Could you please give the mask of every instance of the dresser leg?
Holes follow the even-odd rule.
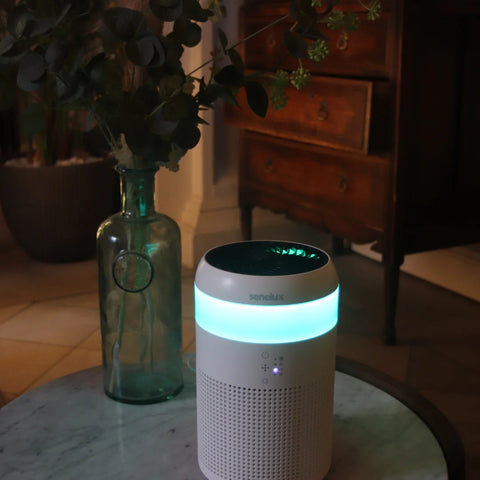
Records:
[[[252,240],[252,207],[241,207],[240,209],[241,231],[241,235],[243,240]]]
[[[344,255],[351,253],[351,250],[345,239],[342,237],[337,236],[333,235],[332,238],[332,253],[337,256]]]
[[[384,291],[385,313],[385,325],[383,335],[385,345],[394,345],[396,342],[396,332],[395,321],[399,284],[400,264],[393,265],[384,265]]]

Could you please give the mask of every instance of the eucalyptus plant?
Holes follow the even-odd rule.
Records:
[[[74,119],[83,118],[83,130],[98,130],[119,162],[131,167],[154,163],[175,170],[185,153],[196,146],[201,136],[199,125],[203,123],[202,111],[213,108],[219,98],[236,105],[238,90],[245,89],[248,105],[257,115],[265,116],[269,106],[281,109],[287,102],[285,88],[291,84],[300,89],[307,84],[310,76],[306,61],[320,62],[330,53],[324,28],[353,30],[359,27],[358,16],[350,12],[343,13],[340,8],[341,0],[290,0],[289,14],[261,28],[260,32],[278,22],[285,22],[286,29],[282,37],[282,52],[299,60],[298,68],[291,72],[279,69],[274,72],[247,73],[237,49],[244,39],[231,44],[223,30],[217,27],[219,49],[193,71],[184,72],[182,56],[186,48],[194,47],[201,41],[203,25],[226,14],[220,0],[149,0],[147,8],[125,8],[105,0],[0,0],[0,22],[4,31],[0,43],[0,107],[7,108],[17,101],[19,90],[27,96],[20,124],[28,135],[42,135],[47,163],[56,161],[51,140],[55,137],[54,130]],[[367,11],[370,21],[380,16],[380,0],[372,0],[367,6],[359,0],[361,7]],[[201,68],[211,63],[209,78],[197,75]],[[163,33],[161,26],[172,23],[169,33]]]

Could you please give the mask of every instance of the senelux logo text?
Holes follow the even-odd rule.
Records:
[[[270,293],[268,294],[250,294],[249,298],[250,298],[251,301],[282,301],[284,298],[284,294],[276,294]]]

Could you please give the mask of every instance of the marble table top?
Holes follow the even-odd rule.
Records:
[[[196,460],[196,415],[195,376],[187,364],[185,368],[186,384],[184,390],[175,399],[159,404],[140,406],[118,403],[103,395],[100,366],[55,380],[22,396],[0,409],[0,480],[8,480],[131,479],[157,478],[164,480],[205,480]],[[446,462],[441,448],[430,430],[417,415],[395,398],[369,383],[337,371],[335,379],[334,434],[332,466],[326,480],[352,480],[399,479],[424,480],[448,478]]]

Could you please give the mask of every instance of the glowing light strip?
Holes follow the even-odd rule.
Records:
[[[338,315],[338,309],[339,287],[333,292],[327,296],[310,302],[288,305],[251,305],[236,303],[218,299],[204,293],[195,286],[195,315],[196,321],[201,328],[215,335],[228,339],[245,342],[270,344],[275,343],[290,343],[314,338],[325,333],[336,326]]]

